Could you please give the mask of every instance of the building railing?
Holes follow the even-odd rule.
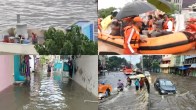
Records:
[[[196,58],[196,55],[188,55],[190,56],[185,56],[185,59]]]
[[[162,68],[167,67],[169,67],[170,64],[160,64],[161,69]]]

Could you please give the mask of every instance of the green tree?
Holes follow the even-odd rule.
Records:
[[[141,63],[137,63],[136,66],[138,68],[142,68],[141,65]]]
[[[109,60],[107,60],[107,61],[106,64],[107,62],[107,67],[109,70],[113,70],[115,68],[121,68],[122,64],[123,65],[127,66],[128,64],[125,58],[121,58],[116,56],[109,57]]]
[[[104,18],[111,14],[111,12],[115,10],[117,8],[111,7],[110,8],[98,10],[98,17],[100,18]]]
[[[144,55],[143,58],[143,66],[146,70],[156,72],[158,72],[155,70],[160,69],[160,64],[161,56],[159,55]]]
[[[40,58],[40,62],[42,65],[46,63],[49,59],[48,55],[41,55]]]
[[[46,31],[45,30],[44,37],[45,41],[43,44],[39,44],[35,45],[35,48],[39,54],[44,55],[50,55],[48,54],[55,55],[79,55],[83,54],[88,55],[95,55],[97,54],[98,46],[97,42],[92,41],[88,39],[88,37],[84,35],[81,31],[81,29],[79,26],[73,25],[72,27],[71,25],[71,30],[66,32],[66,34],[61,30],[56,30],[55,28],[51,27]]]

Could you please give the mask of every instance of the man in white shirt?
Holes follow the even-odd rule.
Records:
[[[168,28],[167,30],[166,28],[166,31],[171,32],[173,29],[173,24],[171,20],[169,20],[167,24]]]

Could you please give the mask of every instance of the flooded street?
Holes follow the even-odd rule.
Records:
[[[138,93],[140,94],[136,94],[134,83],[134,81],[133,81],[131,86],[123,89],[125,90],[123,91],[118,94],[111,99],[109,100],[107,100],[99,104],[99,110],[146,110],[147,104],[147,100],[145,95],[146,91],[144,90],[140,92]],[[112,86],[113,90],[111,94],[111,98],[117,91],[117,85],[119,78],[126,86],[126,75],[123,74],[123,72],[110,72],[108,75],[107,72],[105,76],[99,76],[99,83],[105,82],[105,84],[110,84]]]
[[[168,74],[163,74],[159,73],[161,74],[151,74],[152,80],[151,88],[150,99],[150,110],[196,110],[196,77],[181,76]],[[173,95],[162,95],[164,96],[159,95],[157,91],[154,88],[153,84],[157,77],[161,77],[170,79],[175,85],[177,90],[177,94]]]
[[[1,11],[0,20],[0,30],[3,30],[11,26],[15,26],[16,22],[16,15],[17,13],[21,13],[21,21],[28,24],[29,26],[33,27],[48,28],[49,26],[62,27],[64,28],[69,25],[79,20],[85,20],[96,21],[97,19],[97,3],[94,2],[94,0],[0,0],[0,13]]]
[[[61,73],[59,72],[55,72],[49,77],[47,77],[47,74],[45,70],[44,72],[37,74],[31,76],[31,83],[29,87],[27,86],[18,86],[20,85],[14,86],[14,85],[9,87],[0,93],[0,106],[2,110],[97,110],[98,105],[96,104],[98,103],[88,102],[84,102],[84,100],[90,100],[94,101],[98,99],[75,82],[74,81],[67,78],[63,78]]]
[[[134,82],[132,82],[132,86],[128,88],[125,88],[123,92],[121,92],[110,100],[107,100],[99,104],[99,110],[142,110],[147,109],[147,101],[149,102],[149,110],[195,110],[196,108],[196,78],[194,77],[188,77],[175,75],[167,74],[160,74],[162,73],[156,74],[155,73],[150,75],[152,76],[149,78],[149,82],[151,83],[149,99],[150,100],[144,100],[144,93],[140,92],[140,94],[136,94],[135,89]],[[159,93],[154,89],[154,85],[153,85],[157,77],[167,78],[171,80],[176,86],[177,90],[177,94],[173,95],[159,95]],[[124,84],[126,84],[126,76],[121,72],[109,72],[111,73],[104,75],[106,76],[99,76],[99,83],[105,82],[105,84],[109,84],[113,87],[112,96],[117,90],[117,85],[118,79],[121,79]]]

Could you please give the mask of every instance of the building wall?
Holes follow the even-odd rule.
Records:
[[[161,73],[169,73],[169,68],[161,68]]]
[[[78,58],[77,57],[75,62],[76,64],[76,68],[77,70],[75,74],[74,75],[74,80],[88,91],[95,95],[97,98],[98,94],[98,91],[97,93],[98,87],[98,56],[96,55],[82,55],[82,56]]]
[[[0,63],[1,61],[0,66],[0,91],[4,90],[5,89],[9,86],[13,84],[14,78],[13,80],[14,66],[14,56],[12,55],[0,55]]]
[[[104,55],[99,55],[99,58],[101,62],[101,64],[105,69],[106,65],[106,56]]]

